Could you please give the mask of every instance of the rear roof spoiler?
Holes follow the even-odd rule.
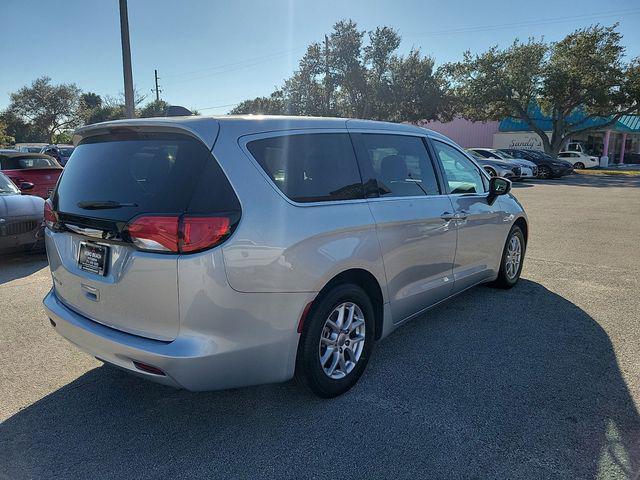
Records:
[[[219,123],[216,119],[208,117],[191,116],[189,117],[165,117],[141,119],[130,119],[105,122],[90,125],[82,127],[76,130],[73,135],[73,143],[75,147],[84,139],[90,137],[100,135],[108,135],[115,129],[120,129],[124,128],[140,132],[157,132],[180,133],[192,136],[205,144],[210,151],[213,147],[219,131]]]

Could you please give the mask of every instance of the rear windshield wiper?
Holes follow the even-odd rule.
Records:
[[[113,209],[125,207],[135,207],[139,206],[135,203],[122,203],[114,201],[109,200],[105,201],[82,201],[77,203],[77,206],[82,209],[90,210],[107,209]]]

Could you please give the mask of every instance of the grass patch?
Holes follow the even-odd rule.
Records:
[[[586,170],[588,169],[574,170],[575,174],[587,175],[613,175],[640,176],[640,170],[614,170],[600,169],[596,170],[592,169]]]

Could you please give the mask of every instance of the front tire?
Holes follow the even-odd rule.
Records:
[[[299,344],[296,365],[296,379],[317,395],[324,398],[332,398],[344,393],[354,386],[364,371],[373,349],[375,334],[374,309],[370,299],[364,290],[355,284],[341,284],[334,287],[315,301],[304,324]]]
[[[516,285],[520,277],[523,266],[524,256],[526,247],[526,243],[523,232],[519,226],[514,225],[511,229],[507,238],[501,259],[500,268],[498,277],[491,285],[498,288],[509,289]]]
[[[549,167],[545,166],[540,166],[539,169],[538,178],[541,179],[547,179],[551,178],[551,171]]]

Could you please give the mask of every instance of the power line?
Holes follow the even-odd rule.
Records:
[[[635,9],[623,10],[615,12],[592,14],[586,14],[535,20],[531,20],[490,25],[480,25],[427,32],[423,32],[407,35],[411,37],[434,36],[485,31],[498,30],[504,28],[510,28],[526,26],[532,26],[562,23],[569,21],[615,17],[623,15],[634,15],[640,13],[640,9]]]
[[[208,78],[215,76],[248,68],[263,64],[281,57],[287,56],[288,54],[281,54],[250,63],[239,65],[234,68],[230,68],[213,72],[199,76],[186,79],[183,79],[171,82],[165,82],[165,86],[168,85],[173,85]]]
[[[235,103],[215,106],[210,107],[196,108],[196,110],[208,110],[221,108],[230,107],[234,107],[238,105],[243,102],[239,102]]]
[[[218,65],[190,71],[165,75],[164,78],[171,78],[211,71],[212,70],[217,70],[224,69],[228,67],[242,66],[244,64],[273,59],[279,57],[288,55],[302,50],[305,48],[301,47],[284,51],[275,52],[261,56],[254,57],[225,64]]]

